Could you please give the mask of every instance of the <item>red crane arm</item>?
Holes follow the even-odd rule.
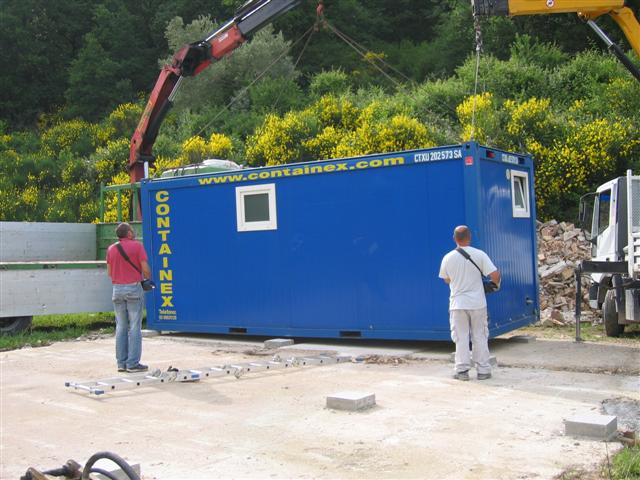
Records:
[[[209,34],[205,39],[184,46],[174,55],[171,64],[163,67],[137,127],[131,139],[129,160],[127,166],[132,184],[145,177],[144,164],[152,165],[154,161],[152,150],[161,125],[172,104],[183,77],[195,76],[214,62],[229,54],[248,39],[251,35],[282,14],[297,6],[302,0],[251,0],[241,7],[232,19],[219,29]]]

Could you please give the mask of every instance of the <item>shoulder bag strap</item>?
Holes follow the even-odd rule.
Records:
[[[141,270],[132,262],[126,253],[120,242],[116,242],[115,245],[123,258],[139,273],[142,274]]]
[[[459,253],[473,264],[479,271],[484,278],[484,275],[482,271],[479,266],[475,263],[468,253],[463,249],[459,247],[455,250]]]

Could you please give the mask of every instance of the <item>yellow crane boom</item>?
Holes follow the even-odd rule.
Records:
[[[594,21],[604,15],[609,15],[620,27],[635,53],[640,57],[640,23],[630,8],[625,5],[625,0],[471,0],[474,15],[487,16],[501,15],[510,16],[540,15],[564,13],[575,13],[589,25],[607,45],[609,49],[613,52],[638,80],[640,80],[640,73],[637,68],[615,43],[613,43]]]

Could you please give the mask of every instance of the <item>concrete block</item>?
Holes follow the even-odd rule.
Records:
[[[492,367],[497,367],[498,365],[497,359],[493,354],[490,358],[489,362]],[[451,363],[455,363],[455,352],[450,353],[450,361]],[[472,367],[476,364],[475,363],[472,359],[471,361],[471,365]]]
[[[374,393],[350,392],[342,392],[327,396],[326,403],[327,407],[333,409],[351,411],[357,411],[369,408],[375,406],[376,402]]]
[[[160,335],[160,332],[156,330],[144,329],[142,331],[141,329],[142,337],[144,338],[155,337]]]
[[[111,476],[110,478],[113,478],[117,480],[129,480],[130,478],[123,470],[118,468],[118,469],[110,471],[109,472]],[[92,478],[95,478],[99,480],[109,480],[109,477],[103,475],[98,473],[92,474]],[[140,464],[133,464],[135,465],[130,465],[133,471],[140,477]]]
[[[564,420],[565,428],[565,435],[584,437],[600,440],[609,440],[615,436],[617,431],[617,417],[609,415],[584,414],[572,417]]]
[[[530,343],[535,341],[536,339],[537,338],[531,335],[517,335],[509,338],[510,343],[511,342],[518,343]]]
[[[289,346],[294,344],[294,340],[292,339],[271,339],[264,342],[264,348],[270,349],[281,348],[279,347]]]

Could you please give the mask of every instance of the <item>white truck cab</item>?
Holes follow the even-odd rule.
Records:
[[[601,308],[606,333],[610,336],[618,336],[624,331],[625,325],[640,322],[640,176],[633,176],[629,169],[627,176],[614,179],[603,184],[594,193],[583,196],[580,207],[581,219],[585,220],[587,214],[586,203],[588,197],[593,199],[593,205],[591,227],[588,237],[592,244],[591,262],[583,262],[582,272],[591,274],[592,283],[589,290],[589,303],[592,308]]]

